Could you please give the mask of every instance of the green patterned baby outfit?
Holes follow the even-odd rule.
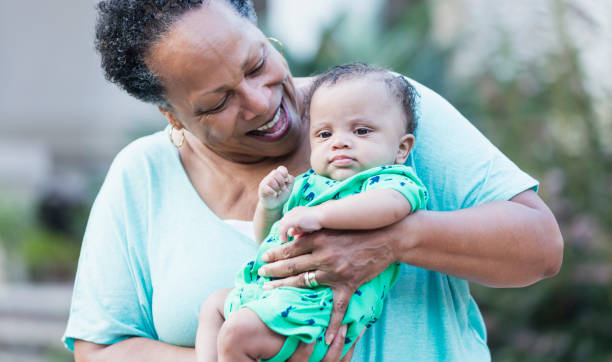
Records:
[[[270,248],[280,245],[278,225],[277,221],[261,244],[255,260],[248,262],[236,277],[236,286],[228,296],[225,303],[224,313],[226,317],[232,312],[244,307],[253,310],[271,330],[288,337],[282,349],[271,361],[282,361],[291,356],[300,341],[307,343],[316,342],[310,361],[320,361],[324,356],[328,347],[323,340],[331,315],[333,299],[332,291],[329,287],[321,286],[312,289],[289,287],[265,290],[261,286],[271,278],[258,276],[258,269],[265,264],[261,260],[261,255]],[[312,169],[296,178],[291,194],[283,209],[283,215],[294,207],[301,206],[314,206],[333,199],[339,199],[368,190],[381,189],[392,189],[401,193],[409,202],[413,211],[425,208],[427,199],[427,192],[411,167],[400,165],[390,165],[369,169],[341,181],[337,181],[315,174]],[[380,315],[387,292],[395,283],[399,270],[399,263],[394,263],[377,276],[357,289],[351,299],[343,323],[348,325],[343,356],[364,328],[368,327],[374,323]]]

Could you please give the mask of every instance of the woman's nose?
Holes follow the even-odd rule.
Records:
[[[242,100],[243,98],[242,110],[244,119],[249,120],[265,113],[269,110],[271,91],[269,88],[263,85],[251,84],[245,81],[242,88]]]

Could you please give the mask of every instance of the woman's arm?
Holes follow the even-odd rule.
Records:
[[[81,340],[75,340],[74,347],[75,362],[119,361],[144,361],[151,362],[196,361],[195,350],[191,348],[180,347],[172,345],[146,338],[137,337],[133,337],[111,345],[105,345],[97,344]]]
[[[269,251],[264,255],[264,261],[273,263],[265,266],[265,274],[274,277],[287,277],[269,283],[272,288],[283,285],[304,286],[303,271],[316,270],[317,281],[321,284],[330,286],[334,291],[334,307],[327,338],[332,338],[340,323],[353,293],[357,287],[378,274],[393,262],[401,262],[465,279],[494,287],[518,287],[528,285],[558,273],[562,261],[563,241],[556,220],[544,202],[533,191],[529,190],[516,195],[509,201],[495,201],[466,209],[448,212],[418,211],[398,222],[383,229],[351,232],[344,231],[322,230],[308,235]]]
[[[563,240],[557,223],[548,206],[530,189],[514,197],[509,201],[495,201],[466,209],[450,212],[418,212],[413,217],[405,219],[393,227],[393,239],[395,260],[458,277],[492,287],[518,287],[530,285],[542,279],[556,275],[561,267],[563,252]]]

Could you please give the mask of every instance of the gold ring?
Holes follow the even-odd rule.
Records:
[[[308,278],[309,284],[311,288],[315,288],[319,286],[320,284],[317,282],[316,277],[316,273],[315,271],[311,271],[306,274],[308,274]]]
[[[314,286],[311,283],[310,276],[309,278],[310,271],[308,271],[304,273],[305,284],[307,288],[311,288]]]

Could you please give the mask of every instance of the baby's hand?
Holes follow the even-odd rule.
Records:
[[[300,206],[292,209],[284,215],[279,224],[279,234],[280,240],[283,244],[288,240],[288,236],[293,237],[299,237],[301,234],[316,231],[322,228],[320,220],[320,216],[316,207],[308,207]]]
[[[289,171],[283,166],[279,166],[264,177],[260,183],[258,191],[259,201],[264,208],[269,209],[279,209],[287,201],[295,178],[287,172]]]

